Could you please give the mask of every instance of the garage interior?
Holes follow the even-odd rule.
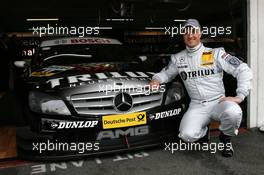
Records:
[[[40,37],[33,34],[34,27],[48,26],[89,26],[93,27],[97,26],[102,28],[98,36],[113,38],[117,39],[129,47],[133,48],[137,54],[146,56],[155,63],[161,59],[169,60],[169,55],[184,49],[183,41],[180,35],[171,36],[164,34],[164,27],[170,27],[177,26],[187,19],[192,18],[198,19],[202,26],[232,26],[232,33],[228,35],[219,35],[215,37],[204,35],[202,40],[207,47],[223,47],[229,52],[239,57],[242,61],[247,62],[248,49],[247,22],[247,0],[223,0],[219,1],[203,0],[154,0],[150,1],[144,0],[110,0],[84,1],[78,0],[66,2],[60,0],[45,2],[11,0],[2,2],[0,13],[0,32],[2,36],[7,36],[9,41],[13,44],[12,52],[13,58],[3,61],[0,74],[5,75],[9,72],[9,77],[1,76],[8,79],[8,88],[1,92],[0,99],[0,174],[27,174],[44,173],[35,169],[45,165],[45,173],[74,173],[80,170],[67,164],[67,169],[62,162],[55,170],[49,163],[37,163],[16,159],[16,126],[20,124],[17,119],[21,117],[15,95],[16,89],[16,76],[20,72],[11,64],[18,60],[31,60],[34,56],[39,43],[45,39],[60,37],[56,35],[51,35]],[[247,122],[249,115],[246,99],[241,105],[244,115],[240,131],[241,135],[233,140],[238,151],[233,158],[228,160],[214,154],[198,152],[190,152],[186,153],[180,152],[171,155],[167,153],[163,154],[163,148],[146,150],[149,155],[141,161],[148,166],[143,165],[133,156],[122,155],[126,161],[115,163],[109,155],[101,159],[109,164],[97,163],[94,167],[86,164],[84,173],[90,171],[96,174],[102,173],[117,174],[175,174],[179,172],[183,174],[263,174],[264,170],[261,164],[264,156],[261,145],[264,145],[262,134],[255,130],[248,130]],[[235,95],[236,79],[226,74],[224,78],[227,95]],[[213,121],[210,126],[212,139],[217,142],[218,136],[218,123]],[[157,72],[165,65],[155,65]],[[84,161],[93,163],[94,159],[90,158]],[[187,166],[188,162],[192,163],[193,167]],[[172,162],[167,164],[161,162]]]

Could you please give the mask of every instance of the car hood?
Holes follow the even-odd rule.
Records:
[[[79,87],[83,87],[89,85],[90,87],[96,84],[100,84],[103,86],[117,85],[121,86],[125,84],[128,86],[142,85],[146,85],[155,73],[144,64],[128,63],[91,63],[89,64],[74,64],[65,66],[57,65],[52,65],[38,69],[32,72],[27,81],[31,88],[36,89],[50,90],[59,89],[70,89]]]

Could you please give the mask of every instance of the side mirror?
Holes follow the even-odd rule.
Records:
[[[26,66],[26,61],[15,61],[14,64],[16,67],[21,68],[25,68]]]

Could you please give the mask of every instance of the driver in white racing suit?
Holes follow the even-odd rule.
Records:
[[[154,75],[150,84],[152,86],[158,86],[162,83],[166,83],[172,80],[179,74],[184,83],[191,100],[188,110],[184,115],[181,122],[179,132],[179,137],[186,142],[193,142],[197,141],[205,136],[208,130],[207,126],[210,122],[211,118],[220,122],[220,128],[221,133],[219,137],[220,141],[226,145],[227,143],[231,143],[231,136],[234,136],[238,134],[238,129],[240,125],[242,117],[242,111],[239,105],[249,93],[252,77],[252,72],[248,65],[239,60],[238,58],[229,54],[222,48],[208,48],[203,45],[200,40],[201,36],[201,28],[199,22],[194,19],[189,19],[184,24],[184,31],[183,38],[186,45],[186,49],[176,54],[172,55],[169,65],[160,72]],[[237,79],[236,97],[225,97],[225,91],[223,83],[223,70]],[[233,156],[233,148],[225,146],[225,148],[222,152],[222,156],[229,157]]]

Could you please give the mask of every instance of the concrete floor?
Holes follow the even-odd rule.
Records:
[[[186,175],[204,175],[208,174],[225,175],[264,175],[264,133],[261,133],[255,129],[243,133],[233,139],[235,154],[232,158],[225,158],[220,155],[220,151],[214,154],[207,151],[175,151],[173,154],[167,150],[165,152],[165,146],[160,148],[151,149],[117,155],[105,156],[97,158],[91,158],[84,160],[64,162],[48,163],[34,162],[36,163],[28,162],[14,161],[4,162],[0,162],[0,175],[17,175],[40,174],[72,175],[73,174],[99,174],[97,175],[106,174],[113,175],[117,174],[138,175],[160,175],[158,174],[167,175],[177,174]],[[211,139],[212,143],[218,142],[217,136]]]

